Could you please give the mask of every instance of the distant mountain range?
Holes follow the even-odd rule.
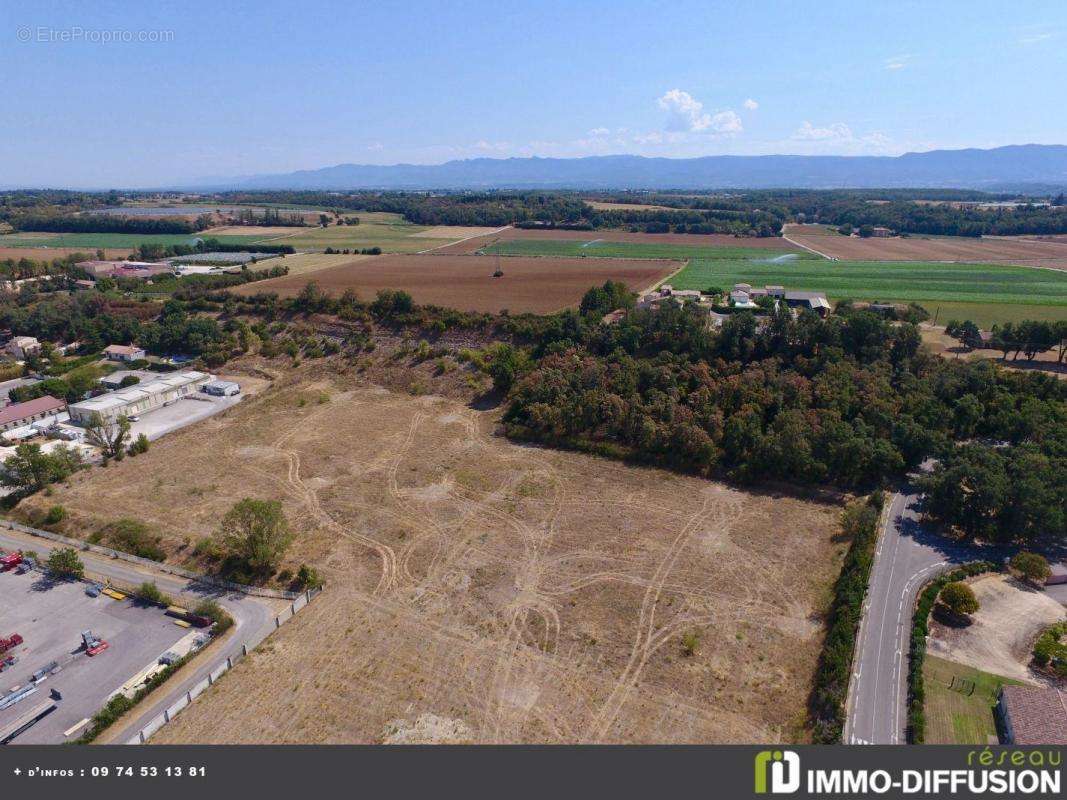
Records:
[[[938,150],[892,157],[771,155],[763,156],[713,156],[694,158],[650,158],[633,155],[599,156],[568,159],[531,157],[525,158],[455,160],[437,165],[369,165],[347,164],[283,174],[207,180],[190,189],[228,189],[350,190],[359,189],[595,189],[848,188],[956,188],[995,191],[1046,191],[1067,186],[1067,145],[1017,145],[988,149]]]

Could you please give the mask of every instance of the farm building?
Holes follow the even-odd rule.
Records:
[[[72,422],[86,425],[95,412],[108,422],[112,422],[122,416],[132,416],[150,411],[195,393],[204,384],[212,380],[213,376],[197,371],[188,371],[168,375],[70,405],[69,409]]]
[[[239,384],[235,382],[220,380],[214,380],[206,383],[201,386],[201,391],[209,395],[226,397],[227,396],[234,396],[240,393],[241,389]]]
[[[1003,724],[1004,743],[1012,745],[1067,745],[1067,697],[1055,688],[1030,686],[1007,685],[1002,687],[997,706],[997,712]]]
[[[824,293],[817,292],[795,291],[788,291],[784,293],[785,303],[791,308],[806,308],[815,312],[824,317],[828,315],[831,309],[830,305]]]
[[[108,360],[126,362],[141,360],[146,357],[146,351],[142,348],[132,345],[119,345],[113,344],[105,348],[104,352]]]
[[[887,238],[895,235],[892,229],[885,227],[877,226],[873,228],[872,235],[879,238]]]
[[[0,433],[31,425],[48,417],[58,415],[67,405],[64,401],[51,396],[47,395],[21,403],[14,403],[0,410]]]
[[[41,348],[41,344],[35,337],[25,336],[16,336],[7,343],[7,349],[11,356],[18,360],[24,360],[28,355],[39,352]]]
[[[146,278],[154,275],[172,272],[172,268],[165,263],[103,260],[91,260],[77,263],[75,266],[83,270],[94,278],[109,277],[123,277]]]

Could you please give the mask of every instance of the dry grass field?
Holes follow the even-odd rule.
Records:
[[[839,507],[782,496],[744,492],[721,484],[574,454],[512,444],[492,434],[498,416],[443,397],[392,393],[318,363],[279,375],[274,387],[225,413],[154,443],[149,454],[80,475],[40,503],[67,508],[70,530],[90,530],[101,521],[129,515],[148,521],[177,561],[195,539],[212,532],[221,514],[241,496],[280,499],[297,535],[285,566],[307,561],[323,570],[328,589],[315,601],[152,740],[159,743],[548,742],[773,742],[802,738],[805,705],[823,631],[817,610],[826,602],[845,544],[835,540]]]
[[[846,237],[821,227],[789,225],[786,232],[791,239],[839,260],[871,261],[949,261],[965,263],[991,263],[1050,268],[1067,271],[1067,241],[1026,237],[924,237],[920,236],[877,238]]]
[[[664,260],[536,258],[508,257],[499,261],[504,276],[497,278],[492,277],[497,261],[491,257],[430,255],[383,256],[319,270],[313,278],[323,291],[337,295],[350,288],[362,298],[373,298],[380,289],[401,289],[410,292],[416,303],[439,305],[466,311],[495,312],[506,309],[512,312],[551,313],[577,304],[586,290],[608,280],[623,281],[635,290],[643,290],[677,269],[678,263]],[[245,285],[232,291],[245,295],[273,292],[283,297],[293,297],[309,282],[306,275],[286,276]]]
[[[786,252],[796,250],[794,246],[779,237],[758,238],[754,237],[736,237],[724,234],[678,234],[672,233],[660,234],[638,233],[614,229],[591,231],[522,229],[509,227],[497,233],[464,241],[436,250],[440,254],[471,254],[495,241],[534,240],[571,240],[617,242],[643,244],[658,244],[687,245],[695,247],[749,247],[780,250]]]
[[[272,266],[285,266],[289,271],[287,277],[304,276],[328,268],[356,262],[372,258],[372,256],[356,255],[313,253],[299,253],[297,254],[287,255],[283,258],[267,262]]]

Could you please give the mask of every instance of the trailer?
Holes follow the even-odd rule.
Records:
[[[0,571],[6,571],[12,569],[18,565],[23,561],[23,554],[20,552],[13,552],[0,557]]]
[[[108,642],[100,639],[93,634],[91,630],[87,630],[82,633],[82,639],[85,652],[88,656],[94,656],[98,654],[109,647]]]
[[[25,641],[19,633],[13,633],[10,637],[4,638],[0,637],[0,654],[12,649]]]
[[[165,614],[174,618],[177,620],[186,622],[201,628],[210,626],[213,621],[211,618],[193,613],[182,607],[176,606],[168,606],[165,612]]]
[[[54,701],[48,700],[32,708],[9,724],[0,729],[0,745],[5,745],[49,714],[57,707]]]

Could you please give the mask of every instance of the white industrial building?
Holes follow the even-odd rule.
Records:
[[[206,383],[201,387],[201,391],[210,395],[223,397],[234,396],[240,394],[240,385],[236,382],[221,380],[214,380]]]
[[[160,376],[154,379],[70,405],[68,409],[72,422],[86,425],[95,412],[108,422],[112,422],[122,416],[134,416],[153,410],[195,393],[205,384],[213,380],[212,375],[196,371],[187,371]]]

